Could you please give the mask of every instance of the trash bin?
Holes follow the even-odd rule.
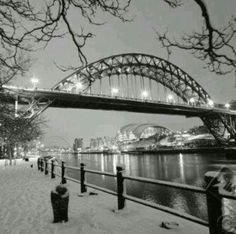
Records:
[[[57,186],[56,186],[55,190],[51,191],[51,201],[53,212],[53,223],[63,222],[67,222],[68,220],[68,212],[69,194],[68,189],[64,186],[66,185],[59,185]]]

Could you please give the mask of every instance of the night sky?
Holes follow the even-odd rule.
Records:
[[[105,57],[122,53],[135,52],[139,52],[157,56],[166,59],[166,52],[156,39],[154,29],[161,30],[163,33],[168,27],[168,31],[177,38],[183,32],[192,32],[198,29],[202,26],[202,22],[201,13],[198,7],[189,1],[183,0],[184,4],[181,8],[172,9],[160,0],[133,0],[128,17],[133,18],[133,21],[125,24],[107,15],[98,15],[98,20],[107,24],[100,26],[92,26],[84,21],[84,30],[93,32],[96,36],[88,42],[83,51],[87,57],[89,63]],[[43,113],[48,122],[45,131],[44,141],[46,145],[62,145],[66,146],[71,145],[75,137],[84,137],[86,145],[90,137],[107,136],[115,136],[118,129],[127,124],[132,123],[141,123],[150,122],[165,126],[171,129],[187,129],[190,127],[201,124],[200,120],[196,118],[187,118],[178,116],[155,115],[118,112],[71,109],[65,110],[61,109],[49,108]],[[70,73],[64,73],[55,66],[55,62],[60,65],[75,66],[79,66],[76,51],[72,44],[68,39],[63,40],[56,40],[50,43],[46,49],[43,49],[34,54],[36,60],[32,68],[27,76],[20,80],[14,81],[14,83],[30,87],[30,79],[34,74],[40,81],[37,87],[44,88],[50,88]],[[224,103],[236,98],[235,78],[233,73],[225,76],[217,76],[203,68],[204,64],[183,51],[175,50],[170,60],[189,74],[211,95],[212,99],[216,102]],[[206,0],[212,19],[212,23],[225,25],[235,11],[236,7],[236,0]],[[82,20],[76,16],[76,12],[71,12],[71,21],[75,27]]]

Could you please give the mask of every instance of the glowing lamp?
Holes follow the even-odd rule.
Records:
[[[148,97],[148,93],[145,89],[143,92],[142,90],[142,96],[143,98],[147,98]]]
[[[79,90],[83,88],[83,86],[81,82],[77,82],[75,85],[78,90],[79,88]]]
[[[225,108],[229,109],[230,108],[230,104],[228,103],[226,103],[225,106]]]
[[[112,95],[114,95],[118,94],[119,90],[118,88],[112,88],[111,91]]]
[[[214,106],[214,102],[210,99],[208,100],[208,104],[211,108],[212,107]]]

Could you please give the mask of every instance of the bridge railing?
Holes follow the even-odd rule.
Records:
[[[87,192],[87,187],[93,188],[100,191],[116,196],[117,196],[117,204],[118,210],[124,209],[127,200],[129,200],[150,207],[157,209],[196,223],[209,227],[210,234],[221,233],[222,229],[223,214],[222,211],[222,199],[224,198],[236,200],[235,196],[219,194],[218,188],[213,183],[209,183],[207,189],[189,185],[165,181],[147,178],[140,177],[128,176],[124,174],[124,169],[118,165],[116,168],[116,174],[94,170],[86,169],[85,164],[81,163],[80,167],[76,167],[67,165],[62,161],[60,165],[58,164],[56,165],[53,160],[49,163],[47,160],[39,159],[38,164],[38,170],[43,171],[47,174],[51,174],[51,178],[55,178],[55,176],[61,177],[61,183],[66,183],[68,180],[80,184],[80,191],[82,194]],[[196,217],[176,210],[168,207],[157,204],[126,194],[126,188],[125,181],[127,180],[134,181],[143,183],[147,183],[155,185],[163,186],[171,188],[175,188],[200,194],[204,194],[206,197],[206,203],[208,214],[208,222]],[[114,191],[92,184],[86,182],[86,174],[93,174],[106,176],[116,178],[116,191]],[[80,180],[78,180],[69,176],[65,175],[66,169],[75,170],[80,172]],[[60,168],[60,173],[55,173],[55,167]],[[49,165],[51,165],[51,169],[49,172]],[[207,183],[207,178],[205,178]]]
[[[198,109],[202,109],[202,108],[211,110],[214,107],[211,107],[206,104],[201,104],[195,105],[197,104],[193,104],[174,102],[170,102],[162,100],[154,100],[150,98],[124,97],[117,95],[96,94],[94,93],[82,93],[84,92],[78,93],[74,93],[69,91],[63,90],[50,90],[50,92],[58,93],[71,94],[82,96],[100,97],[112,99],[126,100],[143,102],[154,103],[158,103],[158,104],[162,103],[168,105],[177,105],[181,106],[194,108]],[[40,91],[39,88],[38,91]],[[46,90],[41,90],[44,91]]]
[[[57,93],[61,93],[68,94],[68,93],[77,95],[82,96],[92,96],[97,97],[112,98],[123,100],[138,101],[152,103],[156,103],[160,104],[162,103],[168,105],[176,105],[185,107],[189,107],[199,109],[213,110],[212,109],[220,111],[224,110],[226,112],[230,114],[231,113],[235,114],[235,110],[233,110],[226,108],[224,104],[214,104],[214,106],[209,106],[208,104],[204,103],[195,103],[191,104],[182,102],[170,102],[162,100],[156,100],[145,98],[140,98],[124,97],[117,95],[93,94],[95,93],[74,93],[68,90],[58,90],[38,88],[37,89],[29,88],[14,86],[4,85],[3,87],[6,89],[11,89],[24,91],[24,90],[32,92],[40,92]]]

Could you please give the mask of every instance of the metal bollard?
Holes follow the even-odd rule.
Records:
[[[49,161],[45,160],[45,175],[49,174],[48,173],[48,162]]]
[[[85,185],[85,170],[84,169],[85,165],[86,164],[82,163],[80,165],[80,174],[81,188],[81,193],[83,193],[87,192],[87,189]]]
[[[41,172],[45,171],[44,170],[43,166],[44,168],[44,162],[42,158],[41,161]]]
[[[52,160],[51,163],[51,177],[52,179],[55,178],[54,167],[55,167],[54,162],[54,160]]]
[[[124,182],[123,173],[122,175],[123,168],[120,166],[118,166],[116,167],[117,171],[117,188],[118,204],[118,210],[123,209],[125,206],[125,199],[123,195],[124,191]]]
[[[38,158],[37,161],[37,167],[40,172],[40,158]]]
[[[62,160],[61,167],[61,184],[65,184],[66,183],[65,174],[65,168],[64,163]]]
[[[65,186],[61,185],[58,185],[55,190],[51,191],[51,201],[53,212],[53,223],[63,222],[67,222],[68,220],[68,210],[69,198],[69,194],[68,190]]]
[[[207,188],[206,193],[207,207],[208,215],[209,229],[209,233],[212,234],[221,234],[222,232],[222,219],[221,221],[222,215],[222,201],[221,197],[219,193],[219,189],[216,185],[218,182],[217,178],[212,177],[211,181]],[[209,174],[208,176],[206,172],[204,179],[205,179],[205,182],[209,183]]]

